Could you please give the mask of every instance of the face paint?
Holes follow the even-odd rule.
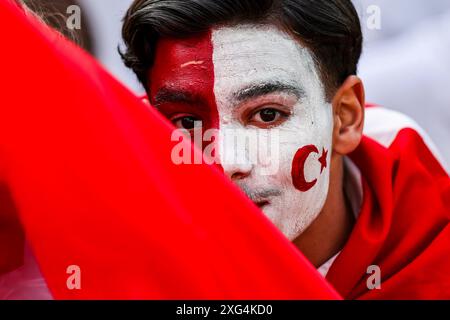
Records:
[[[218,128],[219,124],[217,110],[215,103],[214,88],[214,70],[212,58],[212,54],[213,48],[211,40],[211,33],[207,32],[197,37],[182,39],[163,39],[159,41],[155,55],[155,62],[150,74],[150,83],[151,101],[154,106],[158,107],[163,114],[169,119],[174,120],[173,117],[179,115],[189,115],[199,120],[203,120],[203,128]]]
[[[296,165],[294,159],[298,151],[310,145],[319,150],[330,150],[333,126],[331,105],[326,102],[324,89],[313,58],[308,49],[304,48],[288,35],[271,26],[260,26],[244,25],[213,30],[213,38],[214,56],[213,60],[215,79],[214,90],[219,113],[221,130],[230,127],[243,127],[235,112],[241,107],[233,98],[237,92],[266,84],[280,87],[279,91],[273,92],[274,98],[254,102],[270,106],[279,104],[289,109],[289,117],[282,123],[270,129],[249,128],[249,130],[263,130],[270,134],[270,130],[278,130],[280,137],[280,165],[277,174],[268,177],[260,174],[260,166],[254,166],[246,177],[235,181],[245,190],[250,190],[256,201],[265,200],[263,211],[288,238],[292,240],[308,227],[321,211],[327,197],[329,182],[329,170],[322,168],[319,158],[324,155],[317,152],[310,152],[304,155],[300,165]],[[300,190],[293,184],[300,179],[306,182],[316,181],[314,185]],[[224,168],[230,177],[240,168]],[[277,196],[266,196],[269,190],[276,190]],[[287,101],[294,96],[293,92],[298,94],[293,101]]]
[[[311,224],[321,211],[327,196],[329,184],[329,167],[333,125],[331,105],[325,101],[325,92],[315,62],[309,50],[296,42],[293,38],[272,26],[241,25],[214,29],[208,37],[184,40],[163,40],[158,46],[155,67],[151,74],[152,92],[157,97],[163,87],[182,88],[195,95],[200,103],[164,103],[160,108],[166,116],[175,111],[180,115],[196,112],[206,128],[217,127],[223,136],[234,130],[254,131],[260,136],[266,137],[275,133],[279,135],[280,143],[278,157],[279,167],[275,174],[263,175],[264,166],[244,161],[240,163],[221,163],[225,172],[264,212],[268,218],[292,241]],[[246,159],[246,148],[231,150],[240,159]],[[224,142],[220,155],[236,147]],[[258,148],[264,148],[264,139],[258,139]]]

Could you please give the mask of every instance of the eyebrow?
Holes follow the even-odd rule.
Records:
[[[233,95],[235,100],[239,101],[239,102],[278,92],[283,92],[295,95],[299,99],[304,98],[305,94],[304,90],[300,87],[293,85],[276,81],[278,82],[268,82],[253,84],[245,88],[238,91]]]
[[[155,107],[164,103],[186,103],[190,104],[200,102],[203,100],[197,95],[192,93],[192,92],[180,89],[173,89],[165,87],[159,89],[156,94],[152,102]]]
[[[278,92],[283,92],[295,95],[299,99],[303,98],[305,94],[304,90],[298,86],[293,85],[276,81],[277,82],[266,82],[253,84],[234,93],[233,97],[236,101],[240,102]],[[195,94],[189,91],[181,89],[175,89],[164,87],[157,91],[152,103],[156,107],[164,103],[183,103],[192,104],[202,102],[202,98]]]

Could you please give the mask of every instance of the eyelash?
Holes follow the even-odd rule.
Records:
[[[177,127],[178,127],[176,124],[177,122],[182,120],[186,118],[191,118],[196,119],[195,121],[203,122],[201,118],[191,114],[181,114],[183,115],[178,115],[175,117],[168,118],[170,119],[168,120]],[[193,130],[191,129],[185,129],[188,130]],[[181,128],[179,129],[183,129],[185,128]]]
[[[253,125],[258,127],[269,128],[276,126],[284,122],[291,114],[291,112],[280,110],[283,106],[273,105],[265,105],[252,112],[251,112],[249,116],[243,115],[243,122],[247,125]],[[261,119],[262,120],[253,120],[254,117],[264,110],[272,110],[277,113],[278,119],[274,120],[271,122],[265,122]],[[193,118],[197,121],[202,121],[201,117],[191,114],[180,114],[169,119],[174,125],[178,127],[176,124],[177,122],[182,120],[185,118]]]
[[[246,124],[251,124],[253,118],[261,112],[265,110],[273,110],[278,113],[278,114],[281,119],[282,120],[275,121],[270,123],[268,122],[267,121],[266,125],[268,128],[273,127],[285,121],[291,114],[292,113],[280,110],[281,107],[277,106],[271,106],[266,105],[266,106],[258,108],[255,112],[254,110],[247,119]]]

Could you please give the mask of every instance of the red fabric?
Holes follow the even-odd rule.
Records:
[[[170,157],[175,142],[171,142],[172,127],[158,114],[125,89],[87,55],[25,15],[12,0],[1,0],[0,5],[1,74],[0,137],[0,170],[2,183],[9,192],[26,234],[53,296],[58,299],[130,299],[199,299],[204,298],[237,299],[333,299],[339,297],[297,250],[266,220],[259,210],[215,169],[202,165],[174,166]],[[68,291],[66,268],[77,264],[81,269],[81,290]],[[11,260],[2,250],[0,254],[3,272],[21,263]],[[2,238],[18,253],[24,246],[14,235],[6,238]],[[3,231],[9,218],[1,211],[0,216]]]
[[[2,0],[0,4],[0,39],[4,45],[0,51],[2,78],[0,98],[0,204],[0,273],[12,270],[22,263],[23,234],[16,219],[18,215],[50,289],[56,299],[107,299],[148,298],[152,299],[235,298],[269,299],[339,298],[335,292],[297,251],[262,215],[250,202],[216,171],[203,165],[174,166],[170,158],[171,150],[175,142],[170,142],[171,127],[162,117],[142,103],[105,72],[88,56],[37,23],[26,18],[11,0]],[[351,237],[326,277],[345,298],[371,299],[376,298],[450,298],[449,228],[450,196],[449,178],[414,130],[402,130],[388,150],[366,137],[352,158],[362,172],[364,189],[363,207]],[[73,264],[81,266],[82,290],[68,291],[66,268]],[[369,291],[366,285],[368,265],[380,265],[383,289]]]
[[[0,275],[6,273],[10,272],[20,267],[24,261],[24,244],[25,242],[23,230],[21,226],[13,200],[7,186],[1,183],[0,184]]]
[[[327,278],[343,297],[350,299],[450,299],[450,178],[431,153],[420,136],[413,129],[403,129],[389,148],[385,148],[369,138],[365,138],[360,146],[351,157],[362,172],[364,197],[362,210],[349,240],[329,271]],[[370,264],[380,266],[382,282],[380,290],[367,290],[367,268]]]

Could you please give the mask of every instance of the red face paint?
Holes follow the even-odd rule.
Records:
[[[292,168],[292,172],[291,172],[293,183],[296,189],[303,192],[306,192],[313,188],[317,182],[317,178],[310,182],[307,182],[305,178],[305,173],[304,173],[306,161],[311,153],[317,153],[319,152],[316,146],[312,145],[308,145],[298,150],[295,155],[293,161]]]
[[[165,117],[169,119],[176,115],[191,116],[202,121],[201,135],[204,136],[204,132],[209,129],[219,129],[219,118],[214,91],[214,72],[212,35],[210,31],[194,37],[179,39],[162,39],[158,42],[155,57],[154,65],[149,74],[150,94],[150,99],[153,104],[157,104],[158,109]],[[165,102],[158,104],[157,97],[162,95],[170,98]],[[200,142],[199,148],[204,150],[207,145],[215,142]],[[212,156],[216,156],[213,151]],[[219,165],[219,169],[223,168]]]
[[[184,39],[163,39],[158,42],[156,52],[154,65],[149,75],[150,91],[150,99],[154,103],[157,95],[163,90],[171,92],[188,93],[192,102],[175,101],[163,103],[157,107],[168,118],[177,113],[185,113],[194,115],[203,121],[203,129],[218,128],[219,124],[218,111],[214,91],[213,45],[211,39],[211,32],[207,32],[198,36]]]
[[[323,171],[326,167],[327,169],[327,158],[328,152],[324,147],[322,153],[322,154],[320,158],[318,159],[319,163],[320,161],[321,167],[320,173],[322,174]]]

